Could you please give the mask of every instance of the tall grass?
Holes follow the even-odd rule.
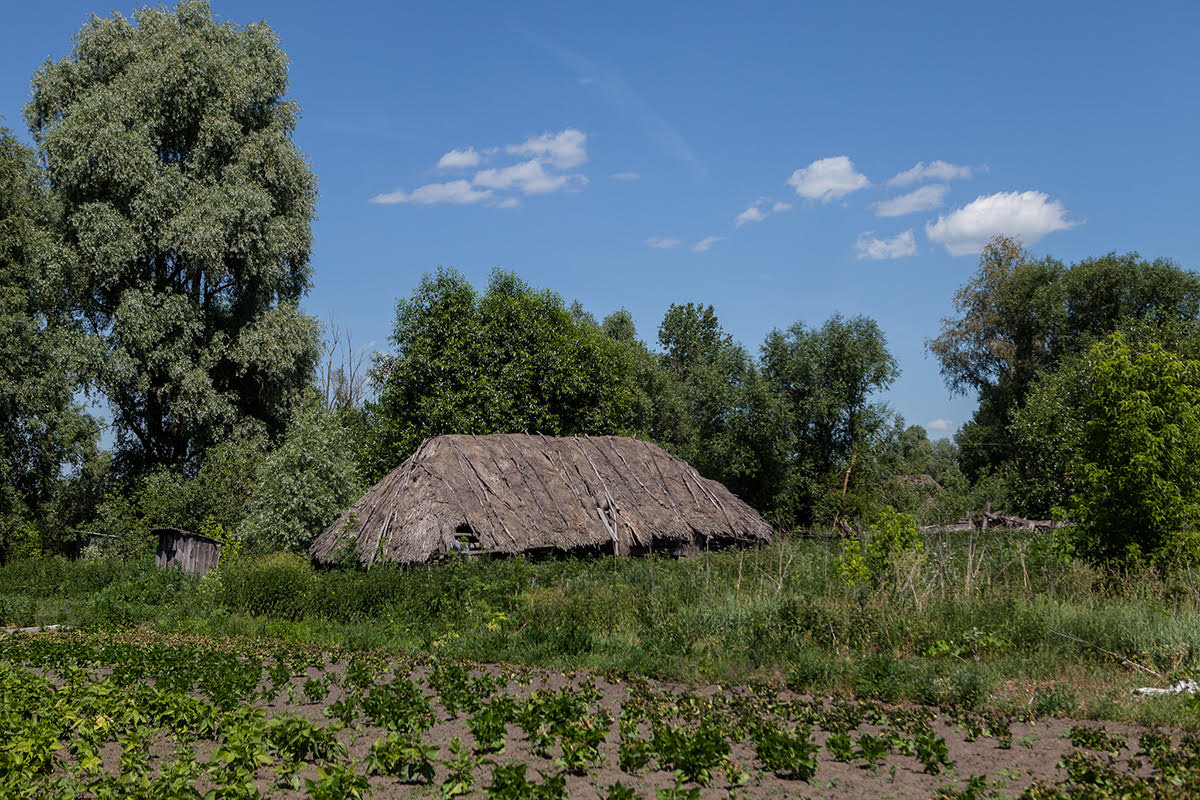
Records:
[[[924,553],[894,560],[876,587],[847,585],[839,575],[840,543],[792,536],[759,549],[715,551],[690,559],[601,557],[528,560],[464,561],[408,568],[314,571],[303,559],[285,555],[235,562],[202,579],[135,563],[27,561],[0,569],[0,614],[10,623],[55,622],[91,626],[148,622],[169,630],[280,636],[395,650],[436,652],[474,660],[519,662],[554,667],[626,671],[668,678],[789,680],[797,689],[847,690],[869,695],[930,700],[951,695],[967,703],[980,693],[1029,692],[1057,683],[1113,686],[1179,678],[1200,667],[1200,587],[1189,567],[1115,572],[1060,558],[1042,535],[996,532],[928,535]]]

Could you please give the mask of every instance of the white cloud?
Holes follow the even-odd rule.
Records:
[[[619,172],[617,173],[613,173],[610,177],[615,180],[624,181],[635,181],[640,179],[640,174],[636,172]]]
[[[739,227],[748,222],[760,222],[766,218],[767,214],[762,208],[759,203],[755,203],[737,216],[735,220],[735,226]]]
[[[445,169],[468,168],[478,166],[482,159],[481,155],[472,146],[465,149],[454,149],[444,154],[439,160],[436,166],[440,169]]]
[[[646,240],[646,244],[653,248],[666,249],[673,248],[681,244],[681,240],[674,238],[651,237]]]
[[[951,430],[955,427],[954,421],[949,419],[936,419],[927,423],[925,427],[928,431],[937,432],[947,432]]]
[[[859,234],[855,243],[856,258],[871,260],[894,259],[917,254],[913,231],[910,229],[889,239],[880,239],[872,236],[872,230]]]
[[[510,145],[506,149],[510,154],[528,155],[548,160],[556,169],[570,169],[581,165],[589,159],[586,150],[586,134],[576,129],[567,129],[556,134],[548,133],[529,139],[518,145]]]
[[[492,197],[494,193],[489,190],[477,190],[466,180],[450,181],[452,182],[427,184],[409,192],[399,190],[389,193],[377,195],[371,198],[370,202],[382,204],[413,203],[428,205],[442,203],[465,204],[473,204]]]
[[[938,160],[927,164],[923,162],[919,162],[911,168],[895,175],[888,182],[888,186],[903,186],[926,180],[948,181],[958,178],[969,178],[973,171],[971,167],[951,164],[944,161]]]
[[[771,210],[775,213],[781,213],[791,209],[792,205],[790,203],[779,201],[774,203]]]
[[[714,236],[709,236],[697,242],[691,247],[694,252],[706,252],[715,244],[723,240],[726,237]]]
[[[978,253],[990,238],[997,235],[1018,237],[1026,244],[1033,244],[1047,234],[1071,228],[1080,223],[1066,219],[1067,211],[1059,200],[1051,201],[1047,194],[1036,191],[1004,192],[980,197],[966,206],[925,225],[926,236],[933,242],[942,244],[951,255],[956,256]]]
[[[548,173],[539,159],[530,160],[499,169],[486,169],[475,174],[474,184],[491,189],[504,190],[516,189],[526,194],[544,194],[560,190],[571,184],[584,184],[588,181],[581,175],[569,175]]]
[[[854,169],[852,161],[847,156],[838,156],[814,161],[807,167],[795,170],[787,182],[800,196],[827,204],[869,185],[869,181],[865,176]]]
[[[876,203],[876,215],[882,217],[894,217],[931,209],[942,205],[944,197],[949,188],[947,184],[930,184],[903,195]]]
[[[371,202],[385,204],[407,203],[430,204],[442,203],[471,204],[486,201],[493,207],[511,208],[520,204],[518,198],[502,194],[543,194],[585,186],[589,182],[585,175],[565,171],[587,162],[586,134],[573,128],[556,133],[548,133],[505,148],[485,148],[478,150],[474,146],[447,151],[437,162],[438,169],[461,169],[479,166],[485,159],[503,151],[512,154],[524,154],[531,157],[518,163],[477,171],[471,181],[463,180],[428,184],[408,192],[401,189],[372,197]],[[633,173],[623,173],[618,176],[628,180]]]

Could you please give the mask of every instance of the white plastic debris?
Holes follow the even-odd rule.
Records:
[[[1194,680],[1186,679],[1173,684],[1168,688],[1144,687],[1135,689],[1134,693],[1139,695],[1148,696],[1164,695],[1195,694],[1200,691],[1200,683]]]

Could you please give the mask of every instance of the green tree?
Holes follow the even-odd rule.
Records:
[[[959,394],[978,393],[979,409],[956,437],[964,470],[971,479],[998,468],[1025,469],[1008,431],[1014,415],[1023,405],[1034,380],[1113,331],[1135,325],[1157,329],[1177,327],[1172,336],[1187,336],[1200,314],[1200,277],[1166,260],[1145,261],[1135,253],[1088,259],[1068,267],[1052,258],[1037,259],[1014,239],[997,236],[982,251],[977,272],[953,297],[957,316],[943,320],[941,333],[926,344],[939,361],[948,388]]]
[[[1035,383],[1027,404],[1014,416],[1014,436],[1035,457],[1029,464],[1033,479],[1054,500],[1060,500],[1077,527],[1077,543],[1082,554],[1104,558],[1125,555],[1133,550],[1147,555],[1161,553],[1180,533],[1194,531],[1200,520],[1200,361],[1183,358],[1154,343],[1136,346],[1120,331],[1092,345],[1085,354]]]
[[[660,382],[664,409],[670,409],[671,418],[662,418],[655,437],[675,453],[692,464],[705,476],[722,482],[743,499],[765,512],[787,476],[791,439],[784,404],[744,348],[722,329],[712,305],[670,305],[659,328],[658,338],[663,350],[656,379]]]
[[[296,306],[310,281],[309,255],[316,188],[308,163],[291,140],[299,109],[287,99],[287,59],[273,31],[263,23],[242,27],[214,21],[208,3],[188,1],[168,10],[150,7],[126,17],[95,17],[77,34],[71,56],[44,64],[36,73],[25,116],[44,159],[74,280],[71,289],[81,314],[107,348],[99,381],[111,405],[122,464],[137,471],[165,465],[195,470],[209,445],[233,436],[278,435],[311,377],[317,350],[317,324]]]
[[[605,335],[620,346],[632,380],[632,393],[629,429],[647,437],[674,450],[679,450],[679,443],[690,442],[691,421],[687,418],[685,387],[663,367],[661,354],[653,352],[638,336],[632,316],[627,310],[621,309],[607,316],[600,324]]]
[[[370,459],[371,470],[376,476],[396,466],[427,437],[447,433],[531,432],[552,435],[628,433],[632,419],[633,385],[626,348],[589,319],[573,316],[556,293],[535,290],[510,272],[494,270],[486,291],[479,295],[462,274],[440,267],[435,274],[426,275],[410,297],[399,300],[391,341],[396,351],[379,359],[372,374],[379,397],[368,406],[377,432]]]
[[[738,397],[747,380],[752,365],[748,354],[720,325],[713,307],[688,303],[669,307],[658,330],[658,341],[663,350],[659,360],[668,377],[675,383],[682,399],[682,416],[668,443],[676,453],[691,463],[704,475],[720,480],[725,469],[724,446],[729,437],[732,412],[738,408]]]
[[[855,487],[866,489],[882,479],[878,461],[882,445],[898,433],[893,415],[884,405],[870,398],[888,387],[900,372],[879,325],[867,317],[843,318],[837,314],[816,330],[797,323],[786,332],[775,330],[769,334],[762,348],[763,374],[786,403],[794,443],[793,466],[787,490],[777,501],[781,514],[800,524],[811,524],[816,517],[844,513],[843,500]],[[817,506],[824,501],[826,508],[818,512]]]
[[[247,547],[258,551],[283,550],[303,553],[317,536],[360,496],[365,486],[356,466],[354,434],[338,413],[327,411],[314,393],[300,406],[283,442],[263,460],[254,495],[247,504],[241,534]]]
[[[87,342],[73,323],[64,290],[63,251],[52,231],[53,208],[32,151],[20,144],[7,129],[0,128],[0,564],[25,549],[39,549],[44,534],[43,515],[65,467],[79,467],[94,452],[98,426],[76,403],[73,396],[87,363]]]

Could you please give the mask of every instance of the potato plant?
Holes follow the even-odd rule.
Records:
[[[877,701],[795,698],[766,684],[734,692],[660,688],[641,678],[610,680],[607,695],[589,678],[568,672],[553,676],[558,686],[537,685],[532,672],[477,666],[440,659],[322,651],[243,640],[211,640],[142,633],[0,637],[0,798],[176,798],[202,800],[273,797],[346,798],[417,796],[561,799],[572,785],[591,784],[598,796],[616,798],[764,797],[795,793],[780,786],[821,783],[825,771],[853,770],[871,778],[894,779],[900,769],[946,782],[944,797],[982,796],[991,788],[984,777],[966,779],[955,772],[955,747],[1010,748],[1014,718],[996,711],[975,712],[956,707],[892,707]],[[1147,730],[1135,739],[1097,726],[1074,725],[1063,735],[1075,748],[1063,758],[1061,776],[1020,787],[1021,800],[1079,797],[1184,797],[1200,793],[1200,737]],[[312,692],[326,691],[326,706],[315,708],[306,696],[280,708],[279,697],[306,682]],[[625,780],[600,779],[601,769],[619,769]]]

